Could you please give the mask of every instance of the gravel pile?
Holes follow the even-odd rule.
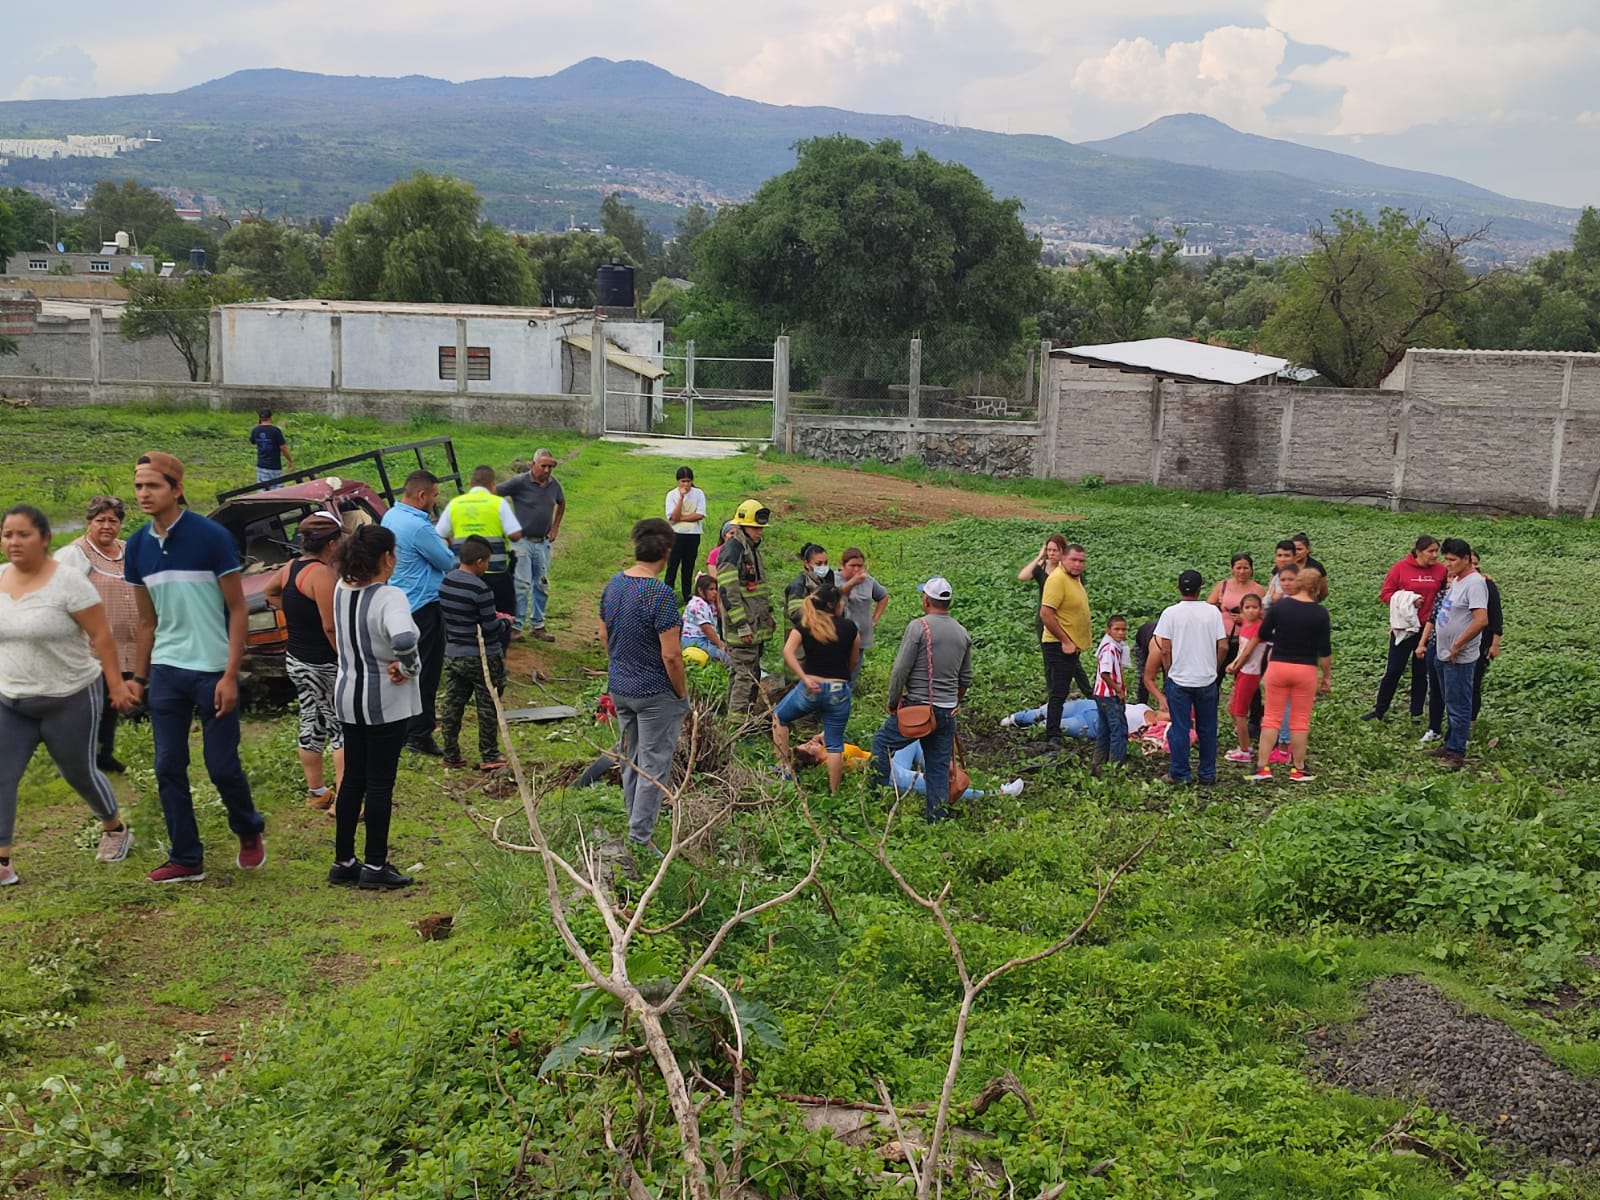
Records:
[[[1352,1026],[1314,1031],[1308,1038],[1317,1068],[1325,1081],[1354,1091],[1423,1100],[1431,1109],[1472,1125],[1506,1148],[1533,1151],[1567,1165],[1600,1165],[1600,1081],[1577,1078],[1500,1020],[1461,1012],[1429,984],[1417,978],[1399,977],[1376,982],[1369,990],[1366,1014]]]

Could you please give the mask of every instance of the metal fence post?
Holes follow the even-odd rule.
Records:
[[[600,432],[605,432],[609,426],[607,415],[606,370],[605,348],[602,317],[597,313],[593,317],[590,347],[591,358],[590,367],[590,381],[591,403],[596,411]]]
[[[692,437],[694,430],[693,424],[695,361],[695,343],[693,339],[686,341],[685,364],[685,386],[684,390],[685,410],[685,437]]]

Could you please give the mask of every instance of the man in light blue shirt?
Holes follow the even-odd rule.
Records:
[[[435,737],[435,701],[444,662],[445,638],[438,594],[443,577],[454,565],[454,557],[443,537],[435,530],[432,512],[439,494],[439,478],[424,469],[412,472],[405,480],[401,502],[388,509],[381,524],[396,536],[396,566],[389,583],[405,593],[419,632],[421,712],[413,719],[406,743],[409,749],[435,758],[443,755]]]

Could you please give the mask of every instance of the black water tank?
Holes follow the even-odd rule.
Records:
[[[597,306],[604,308],[631,308],[634,303],[634,269],[626,264],[610,263],[600,265],[596,272],[595,288]]]
[[[189,252],[189,270],[194,271],[206,271],[206,249],[199,247],[193,247]]]

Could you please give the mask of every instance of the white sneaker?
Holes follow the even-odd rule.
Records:
[[[1024,780],[1020,777],[1002,785],[999,789],[1002,795],[1011,796],[1020,795],[1024,789]]]
[[[1420,739],[1419,744],[1424,746],[1442,739],[1442,735],[1434,730],[1430,729],[1424,732]]]
[[[1015,727],[1015,718],[1011,715],[1007,715],[1000,720],[1000,727],[1005,728]]]

